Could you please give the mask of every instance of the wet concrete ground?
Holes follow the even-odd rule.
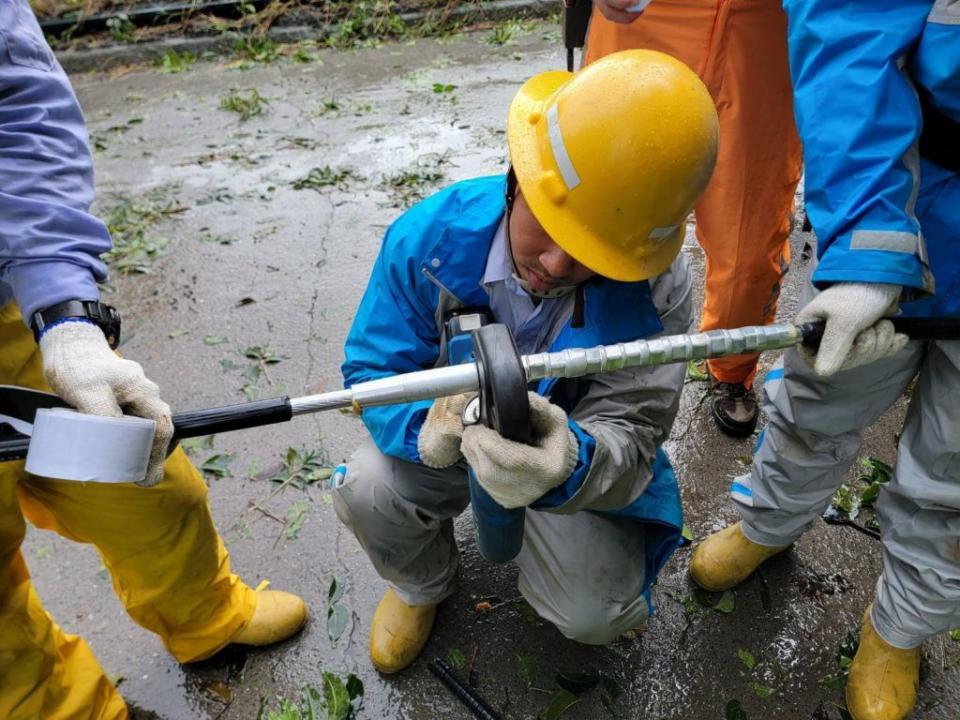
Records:
[[[79,75],[73,79],[101,149],[96,155],[101,212],[127,200],[179,207],[146,233],[170,241],[147,275],[113,276],[116,292],[107,298],[124,310],[128,339],[123,352],[142,363],[175,409],[184,410],[242,401],[247,393],[296,395],[340,387],[341,347],[386,226],[399,211],[383,177],[402,172],[433,175],[424,188],[504,169],[504,115],[521,79],[564,62],[556,27],[536,24],[503,47],[486,43],[484,33],[346,52],[325,51],[311,64],[280,63],[243,70],[207,62],[176,76],[146,69],[119,76]],[[290,447],[317,451],[327,466],[343,460],[365,432],[358,418],[334,412],[268,428],[222,435],[192,450],[196,463],[227,454],[232,477],[209,476],[212,511],[230,549],[234,569],[252,586],[263,580],[306,597],[313,617],[303,635],[276,648],[251,653],[230,652],[198,666],[182,667],[167,656],[158,640],[125,617],[95,551],[31,529],[24,551],[45,605],[67,630],[84,635],[142,718],[255,718],[262,697],[296,697],[302,683],[321,684],[320,672],[356,673],[366,686],[361,718],[468,718],[468,713],[426,670],[433,656],[461,658],[487,698],[510,718],[535,717],[555,693],[557,672],[589,672],[614,681],[623,692],[606,707],[601,688],[594,688],[564,718],[722,718],[728,701],[738,700],[749,718],[836,718],[843,693],[820,682],[837,671],[837,644],[857,625],[880,567],[877,543],[847,529],[820,525],[736,591],[732,613],[699,606],[686,573],[690,550],[677,551],[654,591],[657,613],[640,637],[605,647],[577,646],[523,610],[513,567],[493,567],[476,556],[467,514],[457,524],[463,555],[459,590],[440,610],[434,634],[419,662],[398,678],[381,678],[369,666],[366,648],[368,624],[383,587],[351,534],[340,527],[322,483],[269,496],[277,486],[269,482]],[[681,481],[687,521],[698,539],[736,517],[726,495],[731,477],[742,473],[753,443],[725,438],[716,431],[701,401],[706,384],[688,383],[669,447]],[[946,638],[927,643],[927,669],[915,718],[938,720],[957,717],[960,645]],[[896,407],[868,432],[862,453],[891,461],[903,407]],[[335,575],[346,580],[347,628],[335,643],[327,632],[328,590]],[[222,96],[254,89],[270,102],[261,114],[246,121],[219,107]],[[793,235],[795,255],[780,312],[789,318],[808,267],[798,256],[806,236]],[[296,190],[292,183],[325,166],[341,173],[335,186]],[[278,359],[255,379],[245,348],[269,345]],[[703,255],[689,237],[685,252],[702,278]],[[744,649],[757,659],[752,671],[737,656]],[[478,601],[494,604],[492,612],[477,613]]]

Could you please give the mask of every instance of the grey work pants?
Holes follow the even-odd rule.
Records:
[[[351,457],[343,483],[334,491],[334,504],[339,517],[354,533],[381,577],[410,605],[437,603],[453,592],[458,555],[452,520],[470,504],[466,467],[462,464],[441,471],[383,454],[368,438]],[[630,520],[584,511],[568,515],[527,510],[523,548],[518,556],[520,592],[540,616],[554,624],[567,637],[588,644],[604,644],[639,625],[648,615],[648,606],[643,595],[645,550],[643,525]]]
[[[814,375],[795,351],[788,351],[766,378],[763,406],[769,420],[749,475],[736,479],[732,494],[742,518],[744,534],[753,541],[770,547],[791,544],[823,513],[859,451],[862,431],[899,398],[914,377],[918,377],[898,447],[894,478],[880,493],[877,506],[882,535],[883,574],[879,578],[872,619],[879,634],[890,644],[903,648],[915,647],[931,636],[960,626],[960,342],[912,342],[896,356],[824,379]]]

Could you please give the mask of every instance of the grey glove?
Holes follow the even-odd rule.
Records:
[[[463,432],[462,451],[481,486],[504,508],[525,507],[565,481],[577,466],[579,442],[569,427],[566,412],[536,393],[528,393],[530,405],[533,440],[531,445],[507,440],[493,430],[482,425],[468,426]]]
[[[55,393],[81,412],[97,415],[119,417],[123,414],[122,407],[135,415],[152,420],[156,423],[153,447],[145,478],[138,485],[149,487],[159,483],[163,476],[163,465],[173,433],[173,427],[170,408],[160,397],[158,385],[146,378],[140,365],[132,361],[122,359],[111,350],[102,331],[95,325],[83,322],[66,322],[47,330],[39,340],[45,379]]]
[[[896,313],[902,288],[898,285],[865,283],[837,283],[820,293],[797,314],[797,324],[818,320],[826,320],[826,328],[818,349],[813,350],[800,346],[799,351],[808,364],[821,376],[829,376],[839,371],[871,363],[900,352],[909,340],[908,336],[895,333],[892,322],[880,319]]]
[[[422,463],[428,467],[439,469],[447,468],[457,463],[462,457],[460,447],[463,430],[462,414],[466,405],[476,393],[467,393],[459,395],[437,398],[431,406],[418,437],[418,452]]]

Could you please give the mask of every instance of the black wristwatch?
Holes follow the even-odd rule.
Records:
[[[48,327],[60,321],[70,318],[84,318],[97,325],[104,333],[110,348],[115,349],[120,343],[121,317],[119,312],[112,306],[96,301],[69,300],[38,311],[32,316],[31,325],[34,336],[38,343],[43,330]]]

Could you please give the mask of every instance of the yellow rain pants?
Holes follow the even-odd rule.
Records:
[[[628,25],[613,23],[594,10],[587,46],[587,63],[619,50],[642,48],[662,51],[683,61],[701,77],[716,103],[720,122],[719,158],[711,180],[695,209],[698,239],[706,255],[705,299],[701,324],[703,330],[773,323],[782,278],[789,264],[789,235],[791,230],[795,190],[800,177],[802,161],[801,148],[794,123],[792,93],[787,54],[786,18],[778,0],[654,0],[637,20]],[[709,360],[710,373],[719,381],[752,385],[756,369],[756,354]]]
[[[228,555],[212,521],[206,497],[207,487],[182,450],[177,449],[166,462],[164,480],[148,490],[132,484],[81,483],[40,478],[26,474],[22,462],[0,463],[0,718],[6,720],[108,719],[127,718],[126,706],[83,639],[63,632],[44,609],[30,581],[20,547],[25,531],[25,518],[39,528],[52,530],[67,538],[95,545],[112,578],[114,589],[135,622],[159,635],[168,651],[180,662],[196,661],[212,655],[227,644],[252,618],[256,602],[254,592],[230,571]],[[12,302],[0,309],[0,383],[49,390],[42,377],[41,353]]]

